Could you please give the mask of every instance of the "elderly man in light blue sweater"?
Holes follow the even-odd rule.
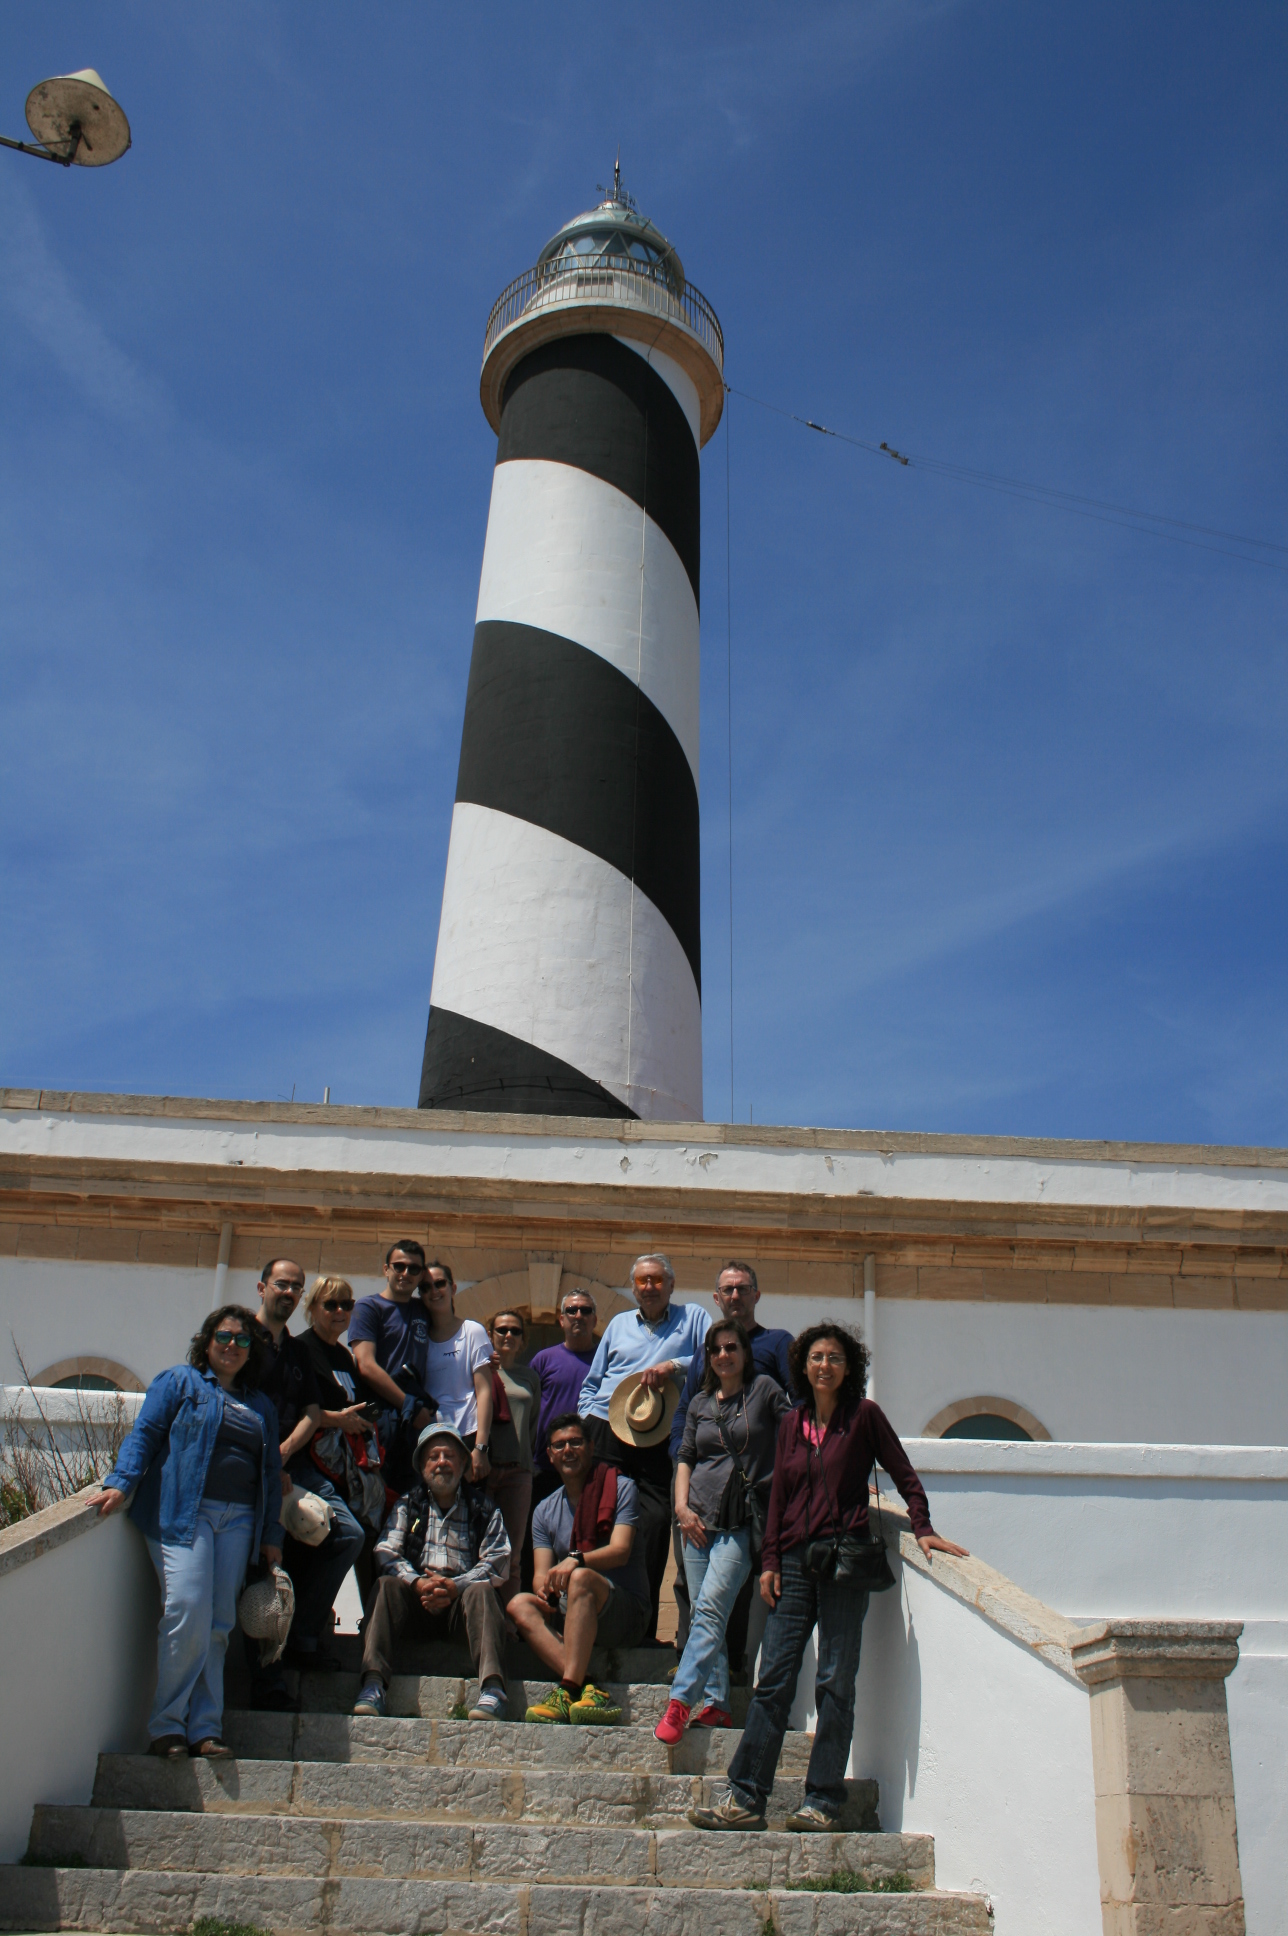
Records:
[[[580,1394],[578,1411],[587,1420],[597,1456],[616,1465],[635,1482],[638,1496],[637,1541],[644,1553],[651,1595],[651,1617],[644,1645],[656,1646],[659,1597],[670,1541],[672,1465],[667,1439],[673,1403],[659,1408],[662,1422],[658,1425],[632,1426],[611,1401],[623,1384],[663,1396],[669,1382],[677,1399],[695,1353],[700,1354],[711,1321],[707,1310],[696,1304],[673,1303],[674,1272],[666,1256],[656,1252],[636,1258],[630,1273],[637,1310],[620,1313],[608,1323]],[[638,1418],[641,1409],[632,1397],[629,1408]]]

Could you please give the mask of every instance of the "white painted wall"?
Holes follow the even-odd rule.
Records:
[[[1288,1439],[1288,1317],[1284,1314],[877,1300],[877,1396],[903,1438],[917,1437],[928,1419],[953,1400],[988,1393],[1025,1405],[1061,1441],[1274,1445]],[[0,1383],[21,1378],[10,1340],[12,1330],[33,1375],[64,1358],[83,1355],[108,1357],[131,1368],[143,1383],[183,1356],[213,1294],[213,1271],[11,1258],[0,1260]],[[763,1296],[757,1313],[763,1323],[798,1331],[825,1316],[863,1331],[862,1299]],[[227,1300],[257,1306],[255,1269],[228,1271]],[[690,1277],[682,1260],[678,1265],[681,1295],[714,1310],[708,1284]],[[359,1297],[380,1289],[380,1278],[352,1279]]]
[[[853,1771],[880,1780],[882,1828],[934,1834],[938,1886],[983,1891],[994,1904],[996,1936],[1099,1936],[1101,1920],[1088,1694],[911,1568],[900,1567],[898,1588],[873,1598],[864,1628]]]
[[[1285,1779],[1285,1764],[1288,1759],[1288,1621],[1249,1622],[1240,1640],[1240,1663],[1226,1684],[1237,1814],[1240,1866],[1246,1906],[1248,1936],[1280,1936],[1285,1924],[1285,1902],[1288,1898],[1288,1783]]]
[[[147,1743],[146,1718],[155,1683],[156,1625],[159,1613],[157,1581],[142,1536],[123,1514],[94,1524],[52,1551],[0,1575],[0,1631],[7,1639],[0,1651],[0,1705],[7,1751],[0,1756],[0,1862],[13,1863],[25,1852],[35,1802],[89,1803],[99,1751],[141,1751]]]
[[[887,1299],[878,1298],[875,1395],[902,1438],[918,1437],[928,1420],[953,1401],[985,1394],[1009,1399],[1030,1409],[1056,1440],[1238,1445],[1282,1445],[1288,1437],[1288,1314]],[[757,1310],[760,1322],[799,1331],[827,1316],[863,1332],[862,1298],[821,1299],[764,1295]]]

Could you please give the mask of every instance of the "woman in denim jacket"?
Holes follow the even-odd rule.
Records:
[[[143,1533],[162,1588],[157,1688],[149,1726],[151,1753],[174,1758],[186,1755],[221,1758],[231,1754],[221,1741],[224,1657],[249,1559],[256,1551],[272,1564],[281,1561],[281,1469],[275,1406],[253,1386],[266,1356],[261,1327],[252,1311],[229,1304],[209,1315],[192,1341],[188,1362],[159,1374],[151,1383],[135,1425],[95,1501],[103,1515],[119,1510],[134,1490],[130,1516]]]

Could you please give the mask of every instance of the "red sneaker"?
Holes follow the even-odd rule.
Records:
[[[663,1716],[654,1730],[655,1736],[658,1740],[668,1745],[674,1745],[680,1742],[688,1724],[690,1708],[687,1704],[671,1698]]]
[[[690,1725],[695,1727],[718,1728],[730,1728],[734,1725],[730,1711],[713,1704],[707,1704],[692,1720]]]

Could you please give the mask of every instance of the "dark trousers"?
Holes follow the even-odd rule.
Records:
[[[590,1430],[597,1456],[614,1464],[636,1484],[638,1495],[637,1544],[643,1549],[650,1590],[650,1619],[645,1639],[656,1639],[660,1592],[666,1568],[671,1530],[672,1466],[667,1442],[645,1448],[629,1445],[616,1437],[606,1419],[591,1418],[585,1421]]]
[[[741,1804],[762,1813],[772,1788],[806,1644],[817,1624],[816,1728],[806,1779],[805,1803],[837,1816],[845,1801],[844,1777],[852,1746],[856,1683],[861,1647],[861,1629],[870,1596],[863,1586],[812,1580],[801,1570],[800,1549],[790,1549],[781,1556],[782,1595],[768,1619],[761,1648],[761,1667],[741,1740],[727,1770],[731,1789]]]
[[[458,1642],[464,1636],[481,1682],[496,1678],[504,1681],[504,1617],[498,1595],[490,1585],[472,1583],[464,1587],[446,1612],[432,1615],[422,1607],[414,1586],[389,1575],[380,1576],[368,1607],[364,1635],[363,1678],[377,1677],[387,1685],[393,1676],[397,1641],[403,1637]]]

